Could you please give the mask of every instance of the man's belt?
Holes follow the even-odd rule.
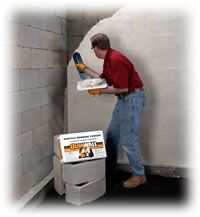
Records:
[[[117,95],[118,99],[122,99],[126,97],[128,95],[132,93],[135,93],[140,91],[144,91],[144,90],[143,86],[142,88],[137,88],[132,91],[128,92],[121,93]]]

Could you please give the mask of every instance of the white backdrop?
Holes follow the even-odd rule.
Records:
[[[151,165],[185,167],[190,166],[187,155],[187,121],[187,103],[186,79],[187,69],[186,56],[187,40],[186,36],[187,26],[187,16],[183,13],[171,10],[167,11],[160,10],[138,11],[131,7],[126,6],[109,18],[102,20],[89,31],[76,51],[80,52],[85,64],[97,71],[101,73],[103,61],[96,58],[91,48],[90,41],[90,37],[99,32],[106,33],[110,38],[112,48],[119,50],[126,55],[134,64],[144,82],[145,91],[147,99],[143,115],[141,128],[140,143],[143,157],[145,165]],[[76,83],[80,79],[71,59],[67,69],[68,77],[68,86],[65,91],[66,97],[65,105],[69,109],[65,116],[65,128],[68,128],[68,133],[96,130],[103,130],[105,136],[107,127],[110,121],[116,98],[110,95],[105,95],[93,97],[88,95],[86,91],[81,92],[76,90]],[[120,150],[119,163],[127,163],[126,155]]]

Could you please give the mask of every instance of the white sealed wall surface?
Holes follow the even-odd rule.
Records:
[[[140,141],[144,163],[148,165],[174,166],[187,167],[188,163],[186,152],[187,132],[186,134],[187,120],[187,109],[186,105],[187,95],[185,86],[187,67],[185,55],[186,43],[186,14],[175,11],[138,11],[130,7],[124,7],[111,17],[100,21],[87,34],[76,51],[80,52],[85,64],[96,71],[101,72],[103,65],[103,61],[96,58],[91,48],[90,41],[90,37],[99,32],[107,34],[110,38],[112,48],[116,49],[125,54],[133,62],[143,81],[147,100],[142,119]],[[67,97],[64,105],[68,107],[67,123],[65,123],[69,133],[98,130],[103,130],[105,136],[107,127],[111,119],[112,112],[116,99],[114,95],[105,95],[92,97],[88,95],[87,91],[77,91],[76,88],[77,83],[80,79],[72,59],[68,66],[68,88],[64,91]],[[127,163],[127,159],[124,153],[121,151],[119,159],[120,163]]]

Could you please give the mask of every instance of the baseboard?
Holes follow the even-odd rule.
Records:
[[[21,209],[26,207],[33,208],[37,207],[44,199],[46,196],[46,195],[53,185],[52,186],[53,178],[53,172],[52,172],[48,175],[35,186],[31,189],[16,202],[16,204],[14,204],[14,208],[16,211],[17,212],[21,210]]]

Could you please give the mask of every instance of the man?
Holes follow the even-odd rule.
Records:
[[[128,188],[133,188],[145,183],[146,183],[146,178],[138,141],[139,137],[139,131],[141,116],[145,101],[145,96],[143,88],[143,83],[131,62],[121,53],[111,48],[109,39],[107,35],[99,33],[91,37],[92,48],[97,58],[104,59],[103,69],[103,73],[99,74],[85,65],[86,64],[76,64],[77,68],[92,78],[104,78],[111,85],[104,89],[97,89],[88,91],[90,95],[112,94],[116,95],[118,99],[115,106],[110,124],[107,130],[106,139],[106,143],[107,159],[106,164],[107,180],[109,181],[112,174],[117,164],[117,159],[119,144],[125,150],[132,170],[132,176],[127,181],[123,182],[123,187]]]

